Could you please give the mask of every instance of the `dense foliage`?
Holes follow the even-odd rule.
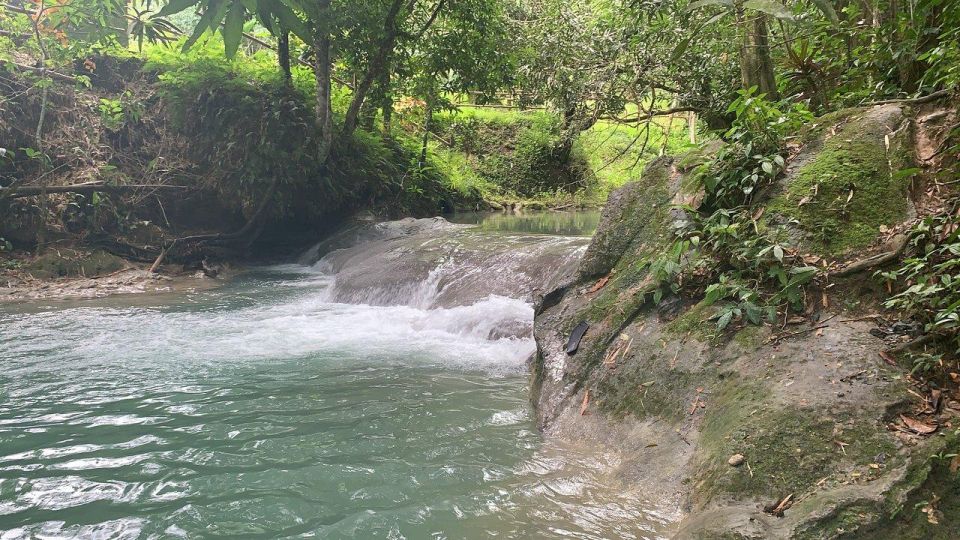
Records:
[[[7,71],[0,112],[20,127],[0,143],[0,182],[9,187],[79,162],[50,126],[65,121],[61,103],[49,91],[55,84],[93,89],[97,99],[91,110],[110,143],[144,155],[163,151],[143,133],[164,131],[165,121],[195,142],[176,149],[204,167],[158,167],[162,154],[149,159],[148,181],[168,182],[193,176],[253,219],[266,198],[272,216],[321,214],[334,208],[391,207],[396,214],[519,199],[588,200],[629,179],[653,156],[688,146],[704,136],[724,142],[694,172],[703,198],[691,207],[670,251],[652,268],[664,285],[658,296],[695,283],[711,302],[725,302],[719,326],[741,320],[757,323],[804,304],[804,286],[824,277],[789,240],[787,230],[758,214],[758,198],[782,176],[790,158],[790,137],[817,115],[873,101],[949,92],[960,82],[960,4],[947,0],[868,0],[856,3],[834,0],[595,0],[574,3],[557,0],[138,0],[33,0],[4,4],[0,12],[0,58]],[[922,318],[932,331],[952,331],[957,311],[951,262],[950,210],[924,216],[914,234],[916,252],[903,268],[882,274],[895,295],[888,304]],[[97,162],[96,179],[120,182],[135,168],[116,156]],[[826,219],[821,232],[824,241],[837,234],[840,221]],[[128,85],[124,77],[155,85],[150,93]],[[939,154],[953,155],[949,133]]]

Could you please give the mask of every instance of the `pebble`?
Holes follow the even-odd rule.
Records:
[[[743,455],[738,453],[731,456],[728,461],[728,464],[734,467],[740,466],[744,463],[745,459]]]

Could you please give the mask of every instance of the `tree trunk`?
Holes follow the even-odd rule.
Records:
[[[282,29],[278,38],[278,46],[277,50],[278,62],[284,81],[288,85],[290,85],[292,80],[289,41],[289,31]]]
[[[364,101],[374,82],[381,78],[381,74],[389,64],[388,59],[395,46],[399,32],[399,25],[397,20],[406,0],[393,0],[384,23],[383,37],[376,52],[371,59],[370,64],[363,76],[354,89],[353,98],[344,118],[344,123],[341,133],[342,137],[349,137],[357,127],[358,119]],[[411,7],[416,2],[410,1]]]
[[[318,31],[314,41],[315,56],[314,72],[316,83],[316,103],[315,107],[318,142],[318,159],[320,163],[324,163],[329,155],[332,141],[331,75],[330,49],[331,45],[329,35]]]
[[[759,93],[766,94],[767,98],[773,100],[779,100],[779,95],[776,85],[768,37],[767,19],[764,13],[753,11],[747,13],[741,0],[735,3],[735,12],[740,43],[740,62],[742,81],[745,90],[756,86]]]
[[[426,99],[421,150],[419,160],[419,167],[422,168],[426,165],[428,145],[430,134],[430,130],[432,126],[432,120],[434,101],[432,90]]]
[[[392,120],[393,104],[390,71],[386,69],[383,86],[384,90],[381,103],[382,123],[383,133],[388,136],[392,133]]]

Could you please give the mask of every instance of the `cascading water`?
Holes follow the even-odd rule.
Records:
[[[656,538],[670,520],[614,475],[617,457],[588,448],[542,443],[527,405],[525,361],[533,352],[531,297],[570,273],[586,243],[586,238],[484,232],[435,220],[405,220],[351,231],[315,247],[297,263],[252,271],[215,290],[175,297],[119,298],[50,305],[0,306],[0,528],[3,538],[47,537],[154,538],[166,537],[477,538],[495,534],[503,537]]]

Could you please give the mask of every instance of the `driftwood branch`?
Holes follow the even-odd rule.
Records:
[[[246,246],[250,244],[260,231],[259,224],[275,193],[280,179],[275,178],[262,198],[257,208],[245,225],[235,232],[194,235],[174,239],[170,244],[163,248],[151,266],[150,272],[156,272],[166,257],[173,251],[176,246],[191,243],[218,242],[229,242],[247,238]]]
[[[942,335],[934,333],[928,333],[917,338],[886,350],[886,353],[895,355],[902,353],[914,348],[934,342],[944,337]]]

